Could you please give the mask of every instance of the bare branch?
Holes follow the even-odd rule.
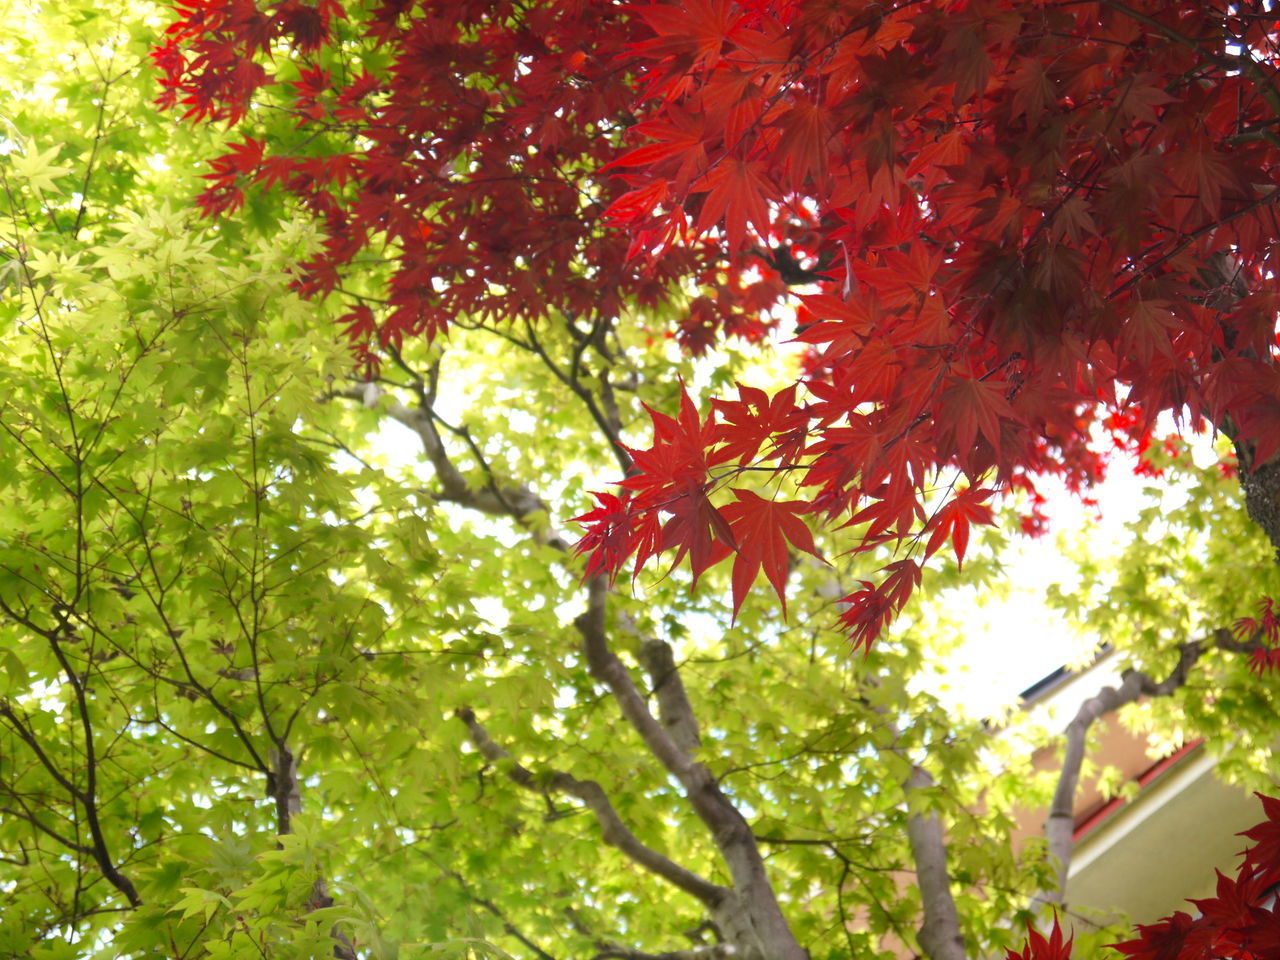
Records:
[[[732,896],[731,891],[707,880],[683,867],[644,844],[624,824],[601,787],[595,781],[582,781],[563,771],[552,771],[537,775],[513,759],[505,749],[493,741],[469,708],[460,708],[455,715],[468,726],[472,742],[484,757],[503,766],[510,780],[537,793],[549,789],[578,798],[593,812],[600,827],[604,841],[617,849],[634,862],[693,896],[710,908],[714,908]]]
[[[435,496],[440,501],[453,503],[492,516],[509,517],[523,524],[539,512],[550,515],[550,509],[544,500],[526,486],[498,485],[495,481],[484,487],[476,487],[469,483],[450,458],[439,433],[426,386],[419,381],[416,385],[419,396],[419,406],[412,407],[394,399],[382,408],[395,420],[415,432],[421,440],[424,452],[434,467],[441,489]],[[330,395],[365,403],[365,384],[351,384],[344,388],[334,390]],[[539,532],[538,537],[542,542],[562,550],[568,550],[568,543],[555,532]]]
[[[577,373],[580,366],[580,351],[574,361],[572,375],[562,371],[539,342],[532,324],[528,325],[529,346],[543,361],[549,370],[563,383],[578,396],[608,441],[610,450],[625,475],[632,471],[632,461],[619,437],[621,426],[617,416],[616,406],[612,402],[611,392],[606,392],[606,410],[602,411],[593,394],[578,380]],[[601,380],[607,383],[607,376],[602,376]]]
[[[267,775],[267,793],[269,798],[273,800],[275,806],[278,834],[286,835],[291,833],[292,818],[301,813],[301,800],[296,757],[282,739],[277,745],[270,748],[269,757],[272,766]]]
[[[912,794],[934,786],[935,780],[922,766],[913,763],[911,773],[903,785],[907,806],[907,824],[908,844],[915,867],[923,914],[916,938],[929,960],[966,960],[966,949],[958,918],[947,861],[947,846],[943,824],[936,814],[911,811]],[[894,747],[901,735],[895,722],[885,706],[871,706],[892,732]],[[868,682],[873,686],[878,684],[873,676]]]
[[[698,818],[705,824],[733,879],[733,892],[741,905],[737,911],[722,911],[714,916],[730,941],[749,945],[770,960],[801,960],[806,956],[783,915],[765,869],[764,860],[750,826],[704,765],[694,761],[688,750],[653,716],[627,668],[609,647],[606,629],[607,584],[598,575],[588,582],[588,609],[574,621],[582,639],[590,674],[610,689],[624,717],[632,724],[652,754],[679,781]],[[687,698],[676,709],[688,709]]]
[[[1210,644],[1195,639],[1180,645],[1178,663],[1164,680],[1158,682],[1146,673],[1134,669],[1124,670],[1120,687],[1107,686],[1083,702],[1065,729],[1066,745],[1061,769],[1045,826],[1049,854],[1055,869],[1055,888],[1036,895],[1032,904],[1033,910],[1047,904],[1062,904],[1071,861],[1074,842],[1074,805],[1090,729],[1095,720],[1143,697],[1157,697],[1170,695],[1186,684],[1192,670],[1207,649],[1213,647],[1239,653],[1250,653],[1261,645],[1257,637],[1239,641],[1224,627],[1214,632]]]
[[[676,776],[687,789],[691,789],[697,779],[695,766],[688,751],[677,744],[668,731],[652,714],[626,667],[608,646],[605,619],[608,591],[606,581],[597,575],[588,582],[588,608],[574,622],[583,640],[585,656],[592,676],[610,689],[619,704],[622,713],[640,735],[650,751],[672,775]]]
[[[659,719],[669,736],[681,750],[691,754],[701,745],[699,728],[669,644],[657,638],[643,638],[639,650],[639,658],[648,675],[651,689],[658,702]]]
[[[966,949],[951,888],[947,864],[947,848],[941,819],[935,814],[909,813],[907,820],[908,841],[916,868],[917,881],[921,896],[923,916],[918,939],[929,960],[966,960]],[[918,764],[905,785],[909,802],[911,793],[934,786],[933,778]]]

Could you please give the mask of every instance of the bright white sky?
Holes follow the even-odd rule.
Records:
[[[1076,580],[1074,564],[1059,549],[1060,537],[1088,544],[1090,557],[1100,560],[1116,555],[1131,537],[1125,524],[1151,502],[1156,490],[1170,506],[1179,493],[1164,480],[1135,476],[1129,458],[1118,454],[1110,465],[1106,480],[1092,493],[1099,505],[1095,512],[1048,479],[1036,481],[1049,502],[1044,507],[1051,524],[1049,534],[1036,540],[1016,536],[1001,555],[1010,589],[1007,597],[990,596],[983,602],[976,596],[966,615],[966,641],[948,661],[945,676],[926,679],[921,686],[934,692],[943,702],[980,718],[991,716],[1000,706],[1015,704],[1018,694],[1063,665],[1083,666],[1090,658],[1099,638],[1075,636],[1059,616],[1042,602],[1047,586],[1058,582],[1067,591]],[[1190,455],[1202,466],[1219,460],[1212,436],[1188,436]],[[1165,413],[1157,420],[1154,437],[1165,437],[1177,432],[1172,418]]]
[[[1056,612],[1047,608],[1043,599],[1048,587],[1056,582],[1066,588],[1075,580],[1074,564],[1060,552],[1059,536],[1087,537],[1091,555],[1100,558],[1113,555],[1127,542],[1126,519],[1134,516],[1146,499],[1142,491],[1147,480],[1134,475],[1124,462],[1117,461],[1096,493],[1101,519],[1049,479],[1037,482],[1049,501],[1045,509],[1050,521],[1050,533],[1037,539],[1016,536],[1001,555],[1009,587],[1008,596],[975,597],[965,615],[965,643],[947,661],[947,675],[922,683],[945,703],[978,717],[989,716],[1002,706],[1014,703],[1019,693],[1065,664],[1080,662],[1095,645],[1096,639],[1074,635]]]

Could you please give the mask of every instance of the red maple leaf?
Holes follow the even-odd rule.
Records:
[[[768,207],[769,202],[779,200],[779,192],[770,181],[763,165],[754,161],[738,159],[726,159],[711,170],[695,189],[708,190],[694,224],[694,233],[699,234],[722,222],[729,249],[736,250],[743,247],[747,240],[746,224],[751,223],[760,238],[768,238],[771,224]]]
[[[789,545],[814,556],[820,556],[815,546],[812,534],[799,515],[812,510],[811,505],[798,501],[781,501],[767,500],[748,490],[733,489],[737,502],[726,505],[721,512],[729,521],[738,548],[732,575],[734,618],[762,567],[782,605],[784,616],[786,609],[785,590],[789,564]]]
[[[628,449],[633,461],[634,475],[621,481],[619,486],[638,492],[638,507],[645,508],[665,506],[664,501],[675,495],[684,495],[690,486],[703,487],[709,466],[727,459],[722,455],[708,456],[707,451],[715,442],[714,413],[703,421],[686,389],[682,385],[679,417],[675,418],[646,407],[653,423],[654,444],[646,450]]]
[[[1196,925],[1196,921],[1188,914],[1182,911],[1177,911],[1169,917],[1150,925],[1137,925],[1138,938],[1110,946],[1132,960],[1180,960],[1185,941]]]
[[[704,571],[729,555],[735,546],[733,533],[726,518],[710,501],[701,488],[691,485],[664,505],[663,510],[672,515],[663,528],[661,546],[663,550],[675,548],[677,552],[672,565],[677,566],[685,556],[689,555],[693,587]]]
[[[854,354],[866,345],[875,330],[878,313],[874,299],[864,296],[843,299],[827,294],[805,295],[801,300],[808,317],[799,327],[796,339],[808,343],[828,343],[826,358],[833,359],[848,354]]]
[[[1138,300],[1130,306],[1127,320],[1120,333],[1118,345],[1121,352],[1132,352],[1140,364],[1149,364],[1157,352],[1171,357],[1174,349],[1171,340],[1173,334],[1180,329],[1181,325],[1171,311],[1169,303],[1163,300]]]
[[[784,164],[786,181],[793,189],[800,189],[810,177],[820,183],[825,181],[828,152],[827,142],[831,134],[831,112],[817,103],[806,99],[799,99],[776,122],[781,132],[776,148],[779,160]]]
[[[1059,919],[1055,913],[1053,926],[1049,938],[1045,937],[1033,928],[1028,925],[1028,938],[1021,952],[1011,949],[1007,950],[1006,960],[1070,960],[1073,938],[1069,938],[1064,941]]]
[[[1203,939],[1209,947],[1230,938],[1230,933],[1247,925],[1252,921],[1252,909],[1265,889],[1265,885],[1259,882],[1259,878],[1246,875],[1241,879],[1229,877],[1217,869],[1217,883],[1214,897],[1188,900],[1200,911],[1202,924],[1201,931],[1208,931]]]
[[[712,67],[716,65],[726,40],[743,20],[737,4],[727,0],[686,0],[678,4],[651,4],[639,8],[640,15],[657,36],[637,44],[634,49],[647,57],[664,60],[678,59],[682,66],[689,61],[695,67]]]
[[[882,571],[888,571],[888,576],[878,585],[866,580],[859,581],[860,589],[842,598],[840,602],[848,605],[840,620],[850,631],[855,648],[864,645],[868,654],[872,644],[895,614],[900,610],[920,582],[921,572],[919,565],[908,558],[887,564]]]
[[[602,167],[602,172],[615,169],[637,166],[675,168],[675,179],[679,189],[684,189],[694,176],[705,171],[707,163],[704,141],[706,134],[701,118],[677,112],[675,122],[653,121],[636,124],[631,131],[631,135],[649,138],[656,142],[645,144],[632,150]]]
[[[1245,855],[1245,865],[1254,872],[1265,877],[1268,882],[1280,882],[1280,798],[1271,797],[1258,793],[1254,793],[1262,803],[1266,820],[1239,834],[1254,842]]]
[[[625,225],[631,222],[645,219],[653,213],[656,207],[666,200],[668,193],[668,182],[664,180],[654,180],[645,186],[628,192],[617,198],[602,214],[602,219],[620,225]]]
[[[1254,443],[1254,470],[1258,469],[1280,454],[1280,396],[1259,396],[1248,402],[1241,402],[1233,412],[1239,428],[1239,436]]]
[[[872,645],[896,612],[884,591],[870,580],[859,580],[859,589],[841,599],[840,603],[847,605],[839,620],[848,630],[855,650],[862,645],[869,654]]]
[[[970,464],[975,442],[980,435],[999,456],[1002,447],[1001,419],[1013,419],[1016,415],[1005,397],[1006,385],[997,380],[986,380],[963,376],[951,376],[939,397],[939,425],[949,427],[955,443],[955,452],[962,466]]]
[[[1264,597],[1258,604],[1260,618],[1240,617],[1234,625],[1232,632],[1240,640],[1250,639],[1256,634],[1268,644],[1275,644],[1280,637],[1280,617],[1277,616],[1275,601],[1272,597]]]
[[[866,540],[878,540],[888,531],[892,531],[898,539],[907,537],[914,523],[924,517],[919,501],[902,482],[892,486],[886,484],[866,494],[871,502],[859,510],[846,522],[845,527],[864,523],[869,524],[863,536]]]
[[[935,513],[925,528],[932,531],[926,547],[926,557],[931,556],[949,536],[952,542],[958,562],[962,565],[969,540],[971,522],[989,526],[993,521],[992,509],[984,503],[992,496],[993,490],[986,488],[966,488],[944,503]]]
[[[596,508],[570,520],[587,526],[587,531],[574,547],[575,554],[588,554],[586,567],[583,577],[587,579],[599,573],[607,574],[611,584],[621,566],[631,554],[635,544],[632,515],[628,501],[608,493],[594,492],[598,504]]]
[[[797,430],[807,419],[796,410],[795,400],[797,387],[793,384],[770,398],[763,390],[738,384],[739,400],[715,400],[713,404],[721,420],[717,425],[714,437],[722,446],[718,454],[724,461],[735,460],[742,466],[754,460],[761,445],[771,439],[777,439],[777,445],[767,456],[788,461],[803,441],[803,434]]]
[[[1251,953],[1257,958],[1272,958],[1280,956],[1280,910],[1274,906],[1270,909],[1255,908],[1253,912],[1254,922],[1242,931],[1243,939]]]

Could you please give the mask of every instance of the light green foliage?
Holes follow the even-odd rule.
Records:
[[[1178,663],[1179,645],[1198,640],[1207,650],[1194,675],[1178,693],[1125,710],[1127,724],[1150,735],[1154,749],[1166,751],[1201,737],[1220,758],[1219,769],[1228,779],[1259,790],[1272,787],[1279,706],[1274,682],[1250,672],[1247,655],[1215,648],[1217,631],[1231,632],[1238,618],[1256,616],[1261,598],[1280,594],[1280,575],[1271,548],[1246,516],[1238,479],[1201,443],[1197,449],[1173,440],[1153,447],[1148,457],[1163,474],[1147,489],[1150,499],[1130,525],[1130,539],[1121,552],[1103,562],[1090,556],[1083,545],[1076,549],[1080,582],[1068,590],[1052,590],[1048,599],[1084,630],[1119,648],[1123,662],[1162,680]],[[1231,447],[1221,438],[1215,449],[1224,459]]]
[[[671,355],[663,316],[624,315],[603,350],[587,351],[565,320],[496,330],[464,317],[445,343],[410,346],[372,390],[351,370],[325,304],[297,299],[288,272],[318,241],[310,224],[258,197],[250,226],[198,222],[188,204],[218,135],[156,116],[144,54],[162,14],[145,4],[46,7],[7,3],[0,52],[0,612],[0,957],[307,958],[353,950],[360,956],[588,957],[613,948],[670,951],[705,936],[703,907],[604,843],[596,819],[576,800],[547,788],[555,770],[598,783],[639,840],[717,883],[730,882],[712,837],[585,662],[574,621],[585,601],[566,523],[620,469],[582,396],[615,413],[622,442],[643,445],[649,423],[639,399],[672,410],[680,375],[708,393],[771,375],[754,354],[729,351],[698,367]],[[651,704],[654,683],[638,666],[645,637],[669,643],[702,732],[697,756],[752,826],[786,916],[814,959],[885,956],[916,937],[920,910],[904,828],[908,813],[940,812],[950,829],[953,882],[969,942],[996,947],[1016,940],[1026,898],[1048,882],[1044,864],[1010,852],[1008,808],[1041,791],[988,729],[950,716],[909,680],[960,631],[946,616],[954,568],[939,573],[898,633],[862,658],[832,626],[857,573],[803,559],[792,572],[789,624],[770,597],[751,598],[734,621],[723,570],[692,594],[680,573],[617,584],[609,603],[610,640]],[[1167,568],[1168,577],[1125,578],[1062,601],[1083,623],[1157,666],[1168,629],[1204,630],[1244,612],[1232,578],[1246,552],[1260,585],[1275,574],[1222,486],[1207,476],[1166,535],[1153,515],[1128,567]],[[1273,707],[1236,667],[1218,666],[1214,710],[1187,698],[1156,718],[1161,728],[1243,732],[1237,748],[1258,748],[1247,719]],[[509,759],[485,759],[455,712],[468,707]],[[375,296],[384,264],[344,279],[346,296]],[[992,552],[975,551],[963,583],[983,582],[999,569]],[[937,786],[905,796],[913,764],[928,766]],[[539,509],[507,509],[519,490],[539,495]],[[461,488],[444,482],[440,460],[456,468]],[[759,488],[795,496],[783,480]],[[533,789],[511,780],[527,768]]]
[[[148,31],[121,21],[139,10],[90,8],[73,24],[17,5],[3,12],[24,50],[6,49],[1,241],[7,285],[0,332],[0,606],[4,688],[0,692],[0,956],[84,955],[240,956],[266,949],[282,956],[325,955],[333,925],[375,947],[374,907],[354,894],[320,911],[317,880],[342,877],[343,849],[363,827],[358,815],[344,831],[312,832],[304,817],[278,843],[276,804],[263,796],[283,750],[358,759],[352,744],[361,730],[374,754],[388,726],[377,689],[405,666],[369,652],[418,614],[406,601],[392,618],[380,598],[404,592],[401,580],[366,575],[380,553],[355,501],[356,477],[333,470],[330,449],[298,429],[303,419],[320,426],[330,414],[319,398],[349,364],[311,306],[291,295],[283,266],[306,254],[312,231],[289,224],[273,237],[232,250],[184,209],[194,181],[166,172],[191,144],[154,123],[139,76]],[[417,546],[411,576],[435,563],[411,497],[379,514]],[[426,685],[398,697],[402,708],[431,694]],[[47,37],[47,60],[26,48],[34,36]],[[343,716],[345,737],[328,733]]]

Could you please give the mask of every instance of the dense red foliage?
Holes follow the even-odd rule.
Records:
[[[215,162],[201,203],[210,214],[236,209],[248,188],[281,187],[322,219],[328,239],[298,280],[304,293],[349,295],[348,332],[367,357],[407,336],[433,336],[461,317],[506,320],[562,315],[581,337],[615,320],[624,303],[656,304],[690,279],[702,288],[679,322],[682,341],[699,351],[722,332],[761,335],[767,308],[790,283],[816,283],[798,302],[800,339],[812,348],[802,385],[771,397],[747,388],[702,416],[686,400],[679,421],[656,420],[654,446],[635,455],[637,472],[587,516],[589,569],[614,571],[673,548],[695,573],[734,554],[735,605],[761,568],[781,594],[787,545],[808,550],[798,514],[853,527],[852,550],[897,543],[898,558],[847,598],[844,618],[855,641],[869,645],[919,583],[920,564],[948,541],[962,558],[972,524],[990,522],[989,497],[1056,471],[1075,489],[1086,488],[1102,470],[1089,438],[1095,420],[1140,447],[1160,411],[1229,432],[1254,468],[1280,448],[1280,383],[1275,340],[1280,97],[1276,84],[1276,19],[1262,0],[1232,5],[1154,2],[714,0],[620,4],[598,0],[382,2],[366,10],[288,0],[261,9],[249,0],[184,0],[155,57],[164,74],[163,102],[196,118],[262,125],[248,105],[267,90],[299,130],[290,143],[246,136]],[[395,262],[385,299],[354,295],[339,283],[354,257],[371,248]],[[784,505],[743,494],[733,479],[746,468],[794,472],[807,498]]]
[[[613,4],[560,0],[529,5],[483,0],[435,0],[427,4],[390,0],[363,9],[327,0],[257,4],[250,0],[178,0],[175,18],[152,57],[162,74],[161,104],[196,120],[226,121],[245,135],[213,164],[200,204],[209,215],[234,212],[256,191],[281,188],[321,220],[326,236],[323,251],[303,267],[298,286],[308,296],[337,292],[349,302],[346,329],[362,358],[375,361],[380,348],[416,336],[434,336],[459,319],[539,320],[551,315],[588,327],[614,319],[625,303],[652,305],[669,297],[677,280],[693,277],[703,288],[677,333],[691,349],[704,349],[721,331],[757,338],[768,328],[760,309],[774,302],[784,285],[776,275],[750,284],[723,268],[723,251],[716,241],[673,246],[641,263],[627,261],[630,238],[599,220],[624,187],[596,171],[617,154],[618,139],[634,119],[635,91],[626,70],[634,27]],[[385,296],[357,296],[341,286],[359,255],[391,258],[394,266]],[[252,110],[255,99],[271,108]]]
[[[982,0],[924,3],[704,2],[638,4],[642,91],[660,116],[635,130],[650,141],[616,161],[633,188],[609,213],[645,238],[716,233],[730,251],[809,229],[828,278],[819,294],[802,298],[800,339],[814,346],[805,402],[787,402],[757,419],[763,462],[798,470],[817,511],[859,527],[857,550],[889,540],[908,545],[879,581],[851,594],[845,618],[856,639],[869,644],[909,594],[918,563],[948,537],[962,556],[970,523],[990,519],[975,488],[1006,489],[1044,471],[1063,472],[1074,487],[1088,484],[1099,466],[1087,446],[1090,419],[1109,410],[1108,426],[1141,439],[1161,410],[1226,430],[1262,464],[1280,446],[1280,374],[1275,365],[1280,93],[1276,86],[1276,19],[1267,5],[1147,2],[1053,3]],[[659,490],[595,521],[636,531],[663,500]],[[691,468],[666,480],[667,499],[713,486]],[[943,490],[928,488],[953,467],[966,479]],[[733,440],[723,419],[708,432],[721,449]]]

